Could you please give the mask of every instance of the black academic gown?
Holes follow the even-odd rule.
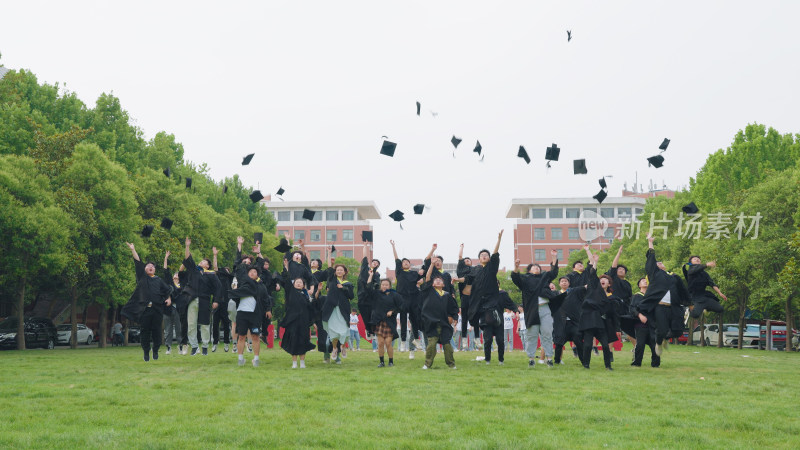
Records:
[[[402,267],[402,260],[396,258],[395,263],[395,275],[397,280],[396,284],[398,295],[399,293],[403,300],[402,306],[404,311],[409,312],[413,308],[419,309],[419,290],[417,283],[421,277],[418,272],[411,269],[405,271]]]
[[[515,272],[511,272],[511,281],[522,291],[523,308],[525,312],[525,324],[526,328],[540,324],[539,310],[539,297],[548,298],[551,294],[545,294],[545,291],[550,291],[549,286],[558,273],[558,266],[557,261],[550,266],[550,270],[535,274],[530,273],[522,274]]]
[[[591,267],[587,269],[588,275],[588,290],[581,306],[581,315],[579,324],[579,330],[582,331],[594,329],[604,329],[608,338],[609,343],[617,340],[616,333],[619,329],[619,320],[615,303],[616,299],[612,298],[601,286],[595,268]]]
[[[322,308],[321,315],[322,321],[326,322],[329,321],[332,314],[338,305],[339,311],[345,322],[349,324],[349,316],[351,309],[350,300],[354,298],[353,289],[353,284],[345,280],[341,283],[343,288],[338,287],[339,282],[335,274],[334,268],[328,268],[326,271],[328,275],[327,282],[327,296]]]
[[[582,301],[586,294],[586,288],[582,286],[568,288],[563,294],[564,298],[563,302],[554,317],[554,321],[553,338],[555,343],[562,344],[574,338],[573,333],[567,333],[567,323],[571,325],[573,331],[577,331],[580,319]]]
[[[645,269],[648,280],[648,287],[646,293],[637,306],[637,312],[641,312],[647,315],[653,312],[655,308],[674,285],[674,278],[667,272],[658,267],[655,253],[653,249],[648,249],[646,253],[646,260]]]
[[[393,340],[399,337],[396,326],[398,312],[402,309],[403,299],[401,295],[393,289],[388,289],[390,290],[374,292],[373,298],[373,302],[371,306],[372,313],[371,322],[376,326],[381,322],[385,322],[393,332]],[[386,316],[391,310],[392,316]]]
[[[165,304],[165,300],[169,297],[171,290],[167,284],[160,278],[156,276],[148,276],[145,272],[145,263],[139,260],[134,260],[136,279],[136,286],[134,291],[126,304],[121,310],[121,315],[133,321],[138,322],[148,306],[151,302],[153,310],[163,315]]]
[[[612,267],[605,273],[612,279],[612,292],[625,303],[626,307],[630,307],[632,296],[632,288],[630,283],[625,279],[620,278],[617,274],[618,267]]]
[[[461,323],[462,327],[461,331],[462,337],[467,337],[468,324],[472,324],[473,328],[477,327],[477,322],[473,323],[470,322],[467,317],[469,309],[471,295],[464,294],[464,291],[467,286],[471,286],[474,278],[472,274],[472,266],[466,265],[463,258],[458,261],[456,274],[458,278],[462,278],[466,281],[458,283],[458,289],[461,303],[462,319]]]
[[[451,294],[455,299],[455,292],[452,280],[452,276],[447,272],[443,272],[438,269],[434,267],[431,274],[431,278],[434,278],[436,276],[440,276],[443,280],[444,286],[444,290]],[[432,259],[424,259],[422,269],[423,273],[427,273],[429,267],[432,263]]]
[[[380,273],[376,270],[373,271],[373,279],[371,289],[367,289],[367,281],[369,278],[369,261],[367,257],[363,257],[361,263],[359,275],[357,282],[358,288],[358,299],[357,304],[362,320],[364,320],[366,329],[368,333],[372,333],[374,326],[372,319],[372,315],[371,306],[374,301],[373,297],[376,291],[379,291],[380,283]],[[349,324],[349,314],[346,320]]]
[[[488,263],[484,266],[473,266],[471,273],[473,275],[472,286],[472,290],[467,318],[474,323],[478,323],[480,314],[496,308],[499,302],[499,288],[497,278],[497,273],[499,269],[499,253],[492,254]],[[500,317],[502,317],[502,307],[501,312]]]
[[[441,295],[433,286],[431,282],[427,282],[422,285],[421,294],[423,300],[421,313],[423,325],[423,332],[426,338],[434,337],[438,337],[438,343],[444,345],[448,344],[452,338],[454,329],[450,324],[449,318],[455,322],[458,318],[458,306],[451,293],[443,290]],[[442,332],[438,331],[439,327]]]
[[[280,346],[284,350],[291,355],[303,355],[315,347],[310,341],[309,328],[312,324],[314,311],[306,292],[302,290],[295,289],[290,280],[284,283],[285,301],[285,315],[280,324],[284,331]]]

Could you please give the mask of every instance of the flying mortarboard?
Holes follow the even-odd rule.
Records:
[[[682,211],[687,214],[696,214],[699,212],[699,208],[696,206],[694,202],[690,202],[689,204],[682,207]]]
[[[604,177],[599,180],[598,179],[600,187],[604,189],[607,188],[607,184],[605,180],[605,177]]]
[[[587,167],[586,169],[585,159],[578,159],[573,161],[573,171],[575,175],[580,174],[587,174],[588,172]]]
[[[190,188],[192,185],[192,178],[190,177],[186,177],[185,182],[185,186],[186,188]]]
[[[315,213],[313,210],[308,209],[304,209],[302,217],[303,219],[311,221],[314,219]]]
[[[660,150],[667,150],[667,148],[670,142],[670,140],[666,138],[664,138],[664,139],[660,146],[659,147]]]
[[[420,116],[421,105],[419,101],[417,101],[416,104],[416,110],[417,116]]]
[[[404,213],[399,210],[396,210],[388,216],[397,222],[401,222],[404,220]],[[400,223],[400,228],[403,229],[402,224],[403,223]]]
[[[558,161],[560,153],[560,149],[554,142],[551,147],[546,147],[546,153],[545,158],[548,162],[547,163],[547,168],[551,168],[551,161]]]
[[[607,196],[607,194],[602,188],[594,197],[593,195],[593,199],[595,199],[601,204]]]
[[[281,253],[283,253],[287,252],[293,248],[289,245],[287,240],[285,238],[281,238],[278,246],[274,247],[275,250]]]
[[[384,140],[380,151],[381,154],[386,155],[393,158],[397,144],[387,140]]]
[[[366,231],[362,231],[361,235],[363,243],[364,242],[373,242],[373,231],[369,231],[365,230]]]
[[[162,172],[166,177],[170,177],[171,174],[171,170],[169,168],[165,168]]]
[[[263,199],[264,197],[260,190],[254,190],[249,196],[249,197],[253,203],[256,203]]]
[[[478,142],[477,140],[476,145],[473,151],[473,152],[477,153],[480,155],[481,155],[482,149],[482,147],[479,141]]]
[[[249,165],[254,156],[254,154],[253,153],[246,155],[243,159],[242,163],[243,167],[245,165]]]
[[[154,229],[154,225],[145,225],[142,230],[141,232],[141,236],[145,238],[146,238],[150,237]]]
[[[462,139],[458,138],[454,135],[453,135],[451,139],[451,142],[455,149],[456,147],[457,149],[458,145],[462,142]]]
[[[282,196],[285,191],[282,187],[279,187],[278,192],[277,190],[276,195],[280,196],[281,194]]]
[[[524,159],[527,165],[530,163],[530,159],[524,146],[520,145],[519,148],[517,156]]]
[[[170,230],[174,222],[170,219],[166,217],[164,218],[163,218],[161,223],[161,227],[167,230]]]
[[[263,233],[261,232],[255,232],[253,236],[254,238],[254,243],[263,243]]]
[[[228,190],[228,186],[226,185],[224,185],[223,188],[223,194],[226,194]]]
[[[337,252],[336,251],[336,247],[333,245],[331,245],[331,253]]]
[[[415,214],[419,214],[418,215],[422,214],[425,207],[425,205],[423,204],[415,204],[413,208]]]
[[[657,168],[659,168],[663,166],[664,161],[664,157],[660,155],[658,155],[647,158],[650,167],[650,165],[651,165]]]

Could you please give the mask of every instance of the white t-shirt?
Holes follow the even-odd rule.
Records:
[[[239,305],[237,311],[248,312],[254,312],[256,305],[256,301],[254,297],[250,296],[248,297],[244,297],[240,299]]]
[[[460,313],[458,316],[458,318],[455,327],[456,327],[455,330],[460,332],[462,325],[462,318]]]
[[[504,312],[503,316],[504,322],[504,329],[513,329],[513,314],[509,312]]]
[[[358,315],[354,314],[350,314],[350,329],[354,331],[358,331],[358,324],[359,320]]]
[[[526,329],[525,324],[525,318],[524,313],[520,313],[519,315],[518,324],[518,329],[520,330],[524,330]]]

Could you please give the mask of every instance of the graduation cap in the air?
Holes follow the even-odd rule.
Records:
[[[415,204],[413,208],[415,214],[420,215],[422,214],[424,209],[425,209],[425,205],[423,204]]]
[[[249,197],[253,203],[256,203],[263,199],[264,197],[260,190],[254,190],[249,196]]]
[[[570,42],[572,38],[571,34],[571,30],[567,30],[568,40],[568,42]]]
[[[292,246],[288,244],[288,242],[285,238],[281,238],[278,246],[274,247],[275,250],[281,253],[283,253],[287,252],[292,249]]]
[[[277,190],[276,195],[281,196],[286,191],[281,187],[279,187],[278,192]]]
[[[587,174],[588,172],[587,167],[586,169],[585,159],[578,159],[573,161],[573,170],[574,174]]]
[[[171,174],[171,170],[169,168],[165,168],[162,172],[166,177],[170,177]]]
[[[224,185],[223,188],[223,194],[226,194],[228,190],[228,186],[226,185]]]
[[[166,217],[162,219],[161,223],[161,227],[167,230],[170,230],[173,225],[174,221],[170,219]]]
[[[186,177],[185,182],[185,187],[187,188],[191,188],[192,186],[192,178],[190,177]]]
[[[254,156],[254,153],[253,153],[246,155],[243,159],[242,164],[243,166],[248,165],[249,165]]]
[[[546,147],[546,153],[545,158],[548,162],[547,163],[547,167],[550,168],[551,167],[550,162],[553,161],[558,161],[560,153],[560,149],[554,142],[551,147]]]
[[[398,222],[402,222],[404,219],[404,213],[399,210],[395,210],[394,212],[389,215],[389,217],[393,219],[394,221]],[[401,230],[402,228],[403,230],[402,223],[400,223]]]
[[[457,149],[458,145],[462,142],[462,139],[458,138],[454,135],[453,135],[451,139],[451,142],[455,149],[456,147]]]
[[[304,209],[302,217],[303,219],[308,220],[310,221],[314,219],[315,213],[313,210],[308,209]]]
[[[605,189],[607,188],[607,184],[605,180],[605,177],[602,178],[598,180],[598,181],[601,188]]]
[[[263,243],[263,233],[261,232],[254,232],[254,236],[253,234],[254,239],[254,243]]]
[[[648,158],[647,159],[649,166],[653,166],[657,168],[659,168],[663,166],[664,161],[664,157],[660,155],[656,155]]]
[[[416,104],[416,110],[417,116],[420,116],[421,105],[419,101],[417,101]]]
[[[527,165],[531,161],[524,146],[520,145],[519,148],[517,156],[524,159]]]
[[[482,149],[482,147],[479,141],[476,141],[476,144],[474,150],[473,148],[473,152],[477,153],[480,155],[481,155]]]
[[[682,207],[682,211],[687,214],[696,214],[699,212],[699,208],[696,206],[694,202],[690,202],[689,204]]]
[[[337,252],[336,251],[336,247],[333,245],[331,245],[331,253]]]
[[[150,237],[154,229],[154,225],[145,225],[142,230],[141,232],[141,236],[145,238],[146,238]]]
[[[601,189],[596,195],[592,197],[592,198],[597,200],[599,203],[602,203],[607,196],[607,194],[605,190]]]
[[[664,138],[664,139],[660,146],[659,147],[660,150],[667,150],[667,148],[670,142],[670,140],[666,138]]]
[[[362,240],[364,242],[373,242],[373,231],[364,230],[361,234]]]
[[[386,140],[384,140],[380,151],[381,154],[386,155],[393,158],[397,144],[393,142]]]

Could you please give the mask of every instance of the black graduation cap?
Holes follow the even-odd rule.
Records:
[[[607,184],[604,177],[600,179],[599,182],[600,187],[604,189],[607,188]]]
[[[647,158],[650,167],[650,165],[651,165],[657,168],[663,167],[664,157],[660,155],[657,155]]]
[[[281,253],[283,253],[287,252],[292,249],[292,246],[288,244],[288,242],[285,238],[281,238],[278,246],[274,247],[275,250]]]
[[[696,206],[694,202],[690,202],[689,204],[682,207],[682,211],[687,214],[696,214],[699,212],[699,208]]]
[[[364,242],[373,242],[373,231],[364,230],[361,234],[362,240]]]
[[[422,214],[425,207],[425,205],[423,204],[415,204],[413,208],[415,214],[419,214],[418,215]]]
[[[404,220],[404,213],[399,210],[395,210],[394,212],[389,215],[389,217],[398,222]]]
[[[670,142],[670,140],[666,138],[664,138],[664,139],[660,146],[659,147],[660,150],[667,150],[667,148]]]
[[[607,196],[607,194],[602,188],[594,197],[593,195],[593,199],[595,199],[600,203],[602,203]]]
[[[451,142],[456,149],[458,146],[462,141],[462,139],[457,138],[454,134],[451,139]]]
[[[574,174],[587,174],[588,172],[587,167],[586,169],[585,159],[578,159],[573,161],[573,168]]]
[[[254,156],[254,153],[252,153],[247,155],[243,158],[242,165],[249,165]]]
[[[161,227],[165,229],[170,230],[174,222],[170,219],[166,217],[164,218],[163,218],[161,223]]]
[[[393,158],[397,144],[387,140],[384,140],[380,152],[381,154],[386,155]]]
[[[254,190],[249,196],[249,197],[253,203],[256,203],[263,199],[264,197],[260,191],[261,190]]]
[[[142,230],[141,232],[141,236],[146,238],[151,236],[152,233],[154,229],[154,225],[145,225]]]
[[[527,165],[530,163],[530,159],[524,146],[519,146],[518,154],[517,156],[524,159]]]
[[[228,186],[226,185],[224,185],[223,188],[223,194],[226,194],[228,190]]]
[[[166,177],[170,177],[171,174],[171,170],[169,168],[165,168],[162,172]]]
[[[480,155],[481,155],[482,147],[479,141],[476,141],[476,145],[473,151],[474,152],[479,154]]]
[[[315,213],[313,210],[308,209],[304,209],[302,217],[303,219],[308,220],[310,221],[314,219]]]
[[[282,194],[286,191],[281,187],[279,187],[278,192],[277,190],[276,195],[284,195]]]
[[[254,232],[254,236],[253,234],[254,239],[254,243],[263,243],[263,233],[259,232]]]
[[[551,147],[546,147],[546,152],[545,159],[549,161],[559,161],[560,149],[554,142]]]
[[[185,182],[185,186],[186,188],[190,188],[192,185],[192,178],[190,177],[186,177]]]
[[[336,251],[336,247],[333,245],[331,245],[331,253],[334,253]]]
[[[571,34],[571,30],[567,30],[568,38],[568,42],[570,42],[572,37]]]
[[[421,105],[419,101],[417,101],[416,104],[416,110],[417,116],[420,116],[420,113]]]

